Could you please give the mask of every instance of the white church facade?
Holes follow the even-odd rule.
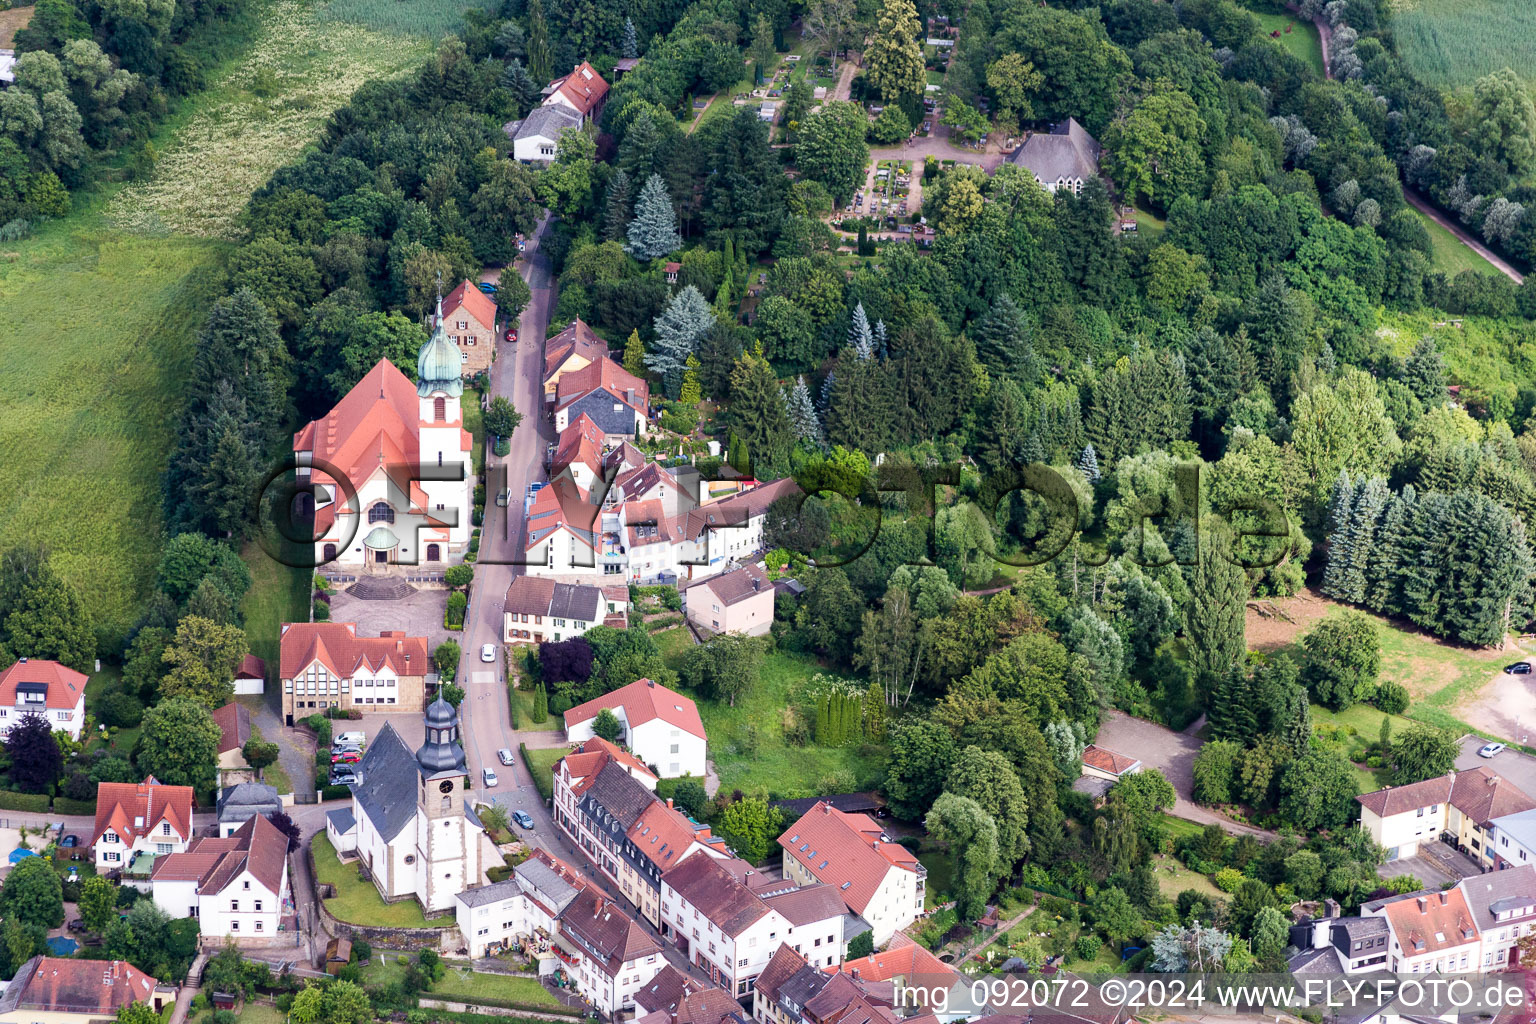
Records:
[[[440,697],[426,708],[426,740],[414,754],[391,725],[385,724],[373,740],[359,766],[362,781],[353,787],[352,815],[355,825],[349,842],[387,902],[415,898],[428,915],[453,910],[458,892],[485,885],[487,869],[503,862],[473,810],[464,783],[468,773],[460,740],[458,711]]]
[[[326,416],[308,424],[293,437],[299,487],[312,486],[314,557],[318,567],[379,574],[438,571],[463,555],[470,537],[473,494],[472,437],[463,425],[461,355],[444,331],[440,314],[435,331],[419,352],[415,385],[387,359],[381,359]]]

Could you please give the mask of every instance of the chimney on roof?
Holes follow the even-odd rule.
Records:
[[[1420,913],[1427,913],[1427,897],[1420,896],[1417,900]]]
[[[648,687],[654,688],[656,684],[652,680],[646,679]]]
[[[1440,903],[1442,907],[1448,905],[1448,891],[1442,890],[1439,895],[1440,897]]]
[[[1499,783],[1500,779],[1498,775],[1491,775],[1486,782],[1490,786],[1495,786]]]
[[[761,580],[755,577],[752,580],[752,588],[754,592],[760,591],[760,586]]]
[[[19,663],[24,664],[28,662],[28,658],[24,656],[19,659]]]
[[[1326,914],[1312,921],[1311,944],[1312,949],[1321,949],[1329,945],[1329,935],[1331,924]]]
[[[859,979],[859,968],[851,968],[851,978],[856,981]]]
[[[1341,915],[1341,907],[1337,900],[1331,897],[1326,897],[1323,902],[1325,910],[1325,916],[1332,918],[1339,918]]]
[[[666,801],[667,806],[669,810],[674,808],[674,803],[673,798],[669,797]]]
[[[829,804],[823,801],[821,805],[824,814],[829,814],[831,809]]]

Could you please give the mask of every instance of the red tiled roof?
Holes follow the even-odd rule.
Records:
[[[545,342],[545,361],[544,378],[546,382],[560,367],[573,354],[591,361],[596,359],[607,358],[609,353],[608,343],[600,337],[581,319],[577,318],[565,329]]]
[[[380,466],[409,468],[420,464],[420,407],[416,387],[388,359],[381,359],[325,417],[311,422],[294,435],[294,452],[311,452],[315,461],[328,463],[347,476],[354,487],[360,487]],[[461,451],[467,456],[473,446],[470,434],[461,430]],[[329,482],[331,474],[317,468],[313,475],[317,482]],[[409,478],[395,481],[402,491],[409,493]],[[338,500],[345,500],[345,493],[339,493]]]
[[[0,1003],[0,1009],[11,1010],[22,1008],[34,1011],[61,1013],[98,1018],[113,1018],[120,1007],[133,1002],[150,1002],[158,981],[125,961],[80,960],[50,957],[34,957],[19,969]]]
[[[1404,957],[1429,954],[1477,941],[1478,932],[1461,890],[1455,888],[1439,892],[1405,896],[1386,904],[1383,909]]]
[[[17,702],[17,689],[19,683],[40,683],[46,685],[45,704],[46,708],[66,710],[75,708],[83,695],[88,677],[55,661],[43,659],[21,659],[0,673],[0,705],[14,707]]]
[[[661,499],[652,499],[625,502],[620,509],[621,520],[625,525],[626,543],[631,548],[660,543],[672,543],[683,539],[679,526],[681,516],[667,517]]]
[[[540,490],[528,510],[526,528],[526,544],[530,550],[544,541],[551,532],[563,526],[588,547],[592,546],[600,509],[588,501],[588,492],[568,477],[561,477]]]
[[[763,569],[756,564],[750,563],[731,571],[695,581],[686,589],[706,588],[715,594],[722,604],[729,606],[759,595],[773,595],[773,587]]]
[[[161,858],[156,862],[153,874],[154,881],[196,881],[200,895],[220,893],[246,870],[274,895],[281,895],[289,839],[265,816],[257,815],[250,818],[228,837],[202,838],[193,841],[186,851]]]
[[[877,982],[890,981],[899,977],[909,979],[919,975],[946,975],[960,977],[953,968],[901,932],[897,932],[886,951],[825,968],[826,973],[846,973],[850,975],[857,970],[860,982],[872,981]]]
[[[663,870],[676,863],[676,857],[685,854],[697,836],[697,832],[684,814],[658,799],[644,810],[628,830],[627,837],[639,852]]]
[[[192,837],[193,787],[163,785],[151,776],[141,783],[99,783],[97,793],[97,809],[92,840],[94,845],[109,828],[127,845],[156,828],[163,822],[169,822],[176,835],[184,841]]]
[[[783,496],[799,492],[799,488],[793,478],[784,478],[768,484],[759,485],[719,500],[700,505],[688,512],[684,529],[686,538],[699,538],[708,527],[722,529],[734,526],[746,526],[751,518],[764,514],[773,502]]]
[[[662,878],[663,884],[674,891],[724,934],[738,936],[770,912],[769,906],[740,878],[715,858],[701,855],[687,858],[666,872]]]
[[[594,360],[586,366],[561,375],[556,390],[556,410],[561,409],[595,390],[606,389],[618,399],[643,413],[647,412],[649,397],[648,384],[605,356]]]
[[[236,679],[265,679],[265,665],[264,660],[252,654],[246,654],[236,672]],[[328,506],[329,510],[334,514],[334,506]]]
[[[706,736],[695,702],[687,697],[648,679],[641,679],[602,696],[576,706],[565,713],[564,718],[567,728],[596,717],[599,711],[605,708],[613,710],[623,706],[628,727],[632,729],[646,722],[659,718],[680,729],[702,738]]]
[[[211,715],[221,732],[219,750],[220,755],[243,747],[251,737],[251,718],[249,710],[237,703],[232,702],[215,710]]]
[[[866,816],[844,813],[820,801],[777,839],[780,846],[798,861],[819,881],[836,886],[845,903],[857,913],[862,913],[891,868],[917,871],[917,857],[902,845],[884,840],[882,827]]]
[[[594,736],[585,741],[572,753],[563,758],[574,781],[595,776],[607,762],[616,761],[630,770],[631,774],[640,774],[653,780],[657,778],[650,769],[630,753],[599,737]]]
[[[387,631],[379,637],[361,637],[356,634],[356,623],[318,622],[283,624],[280,645],[282,679],[292,679],[317,660],[336,676],[349,679],[365,668],[371,672],[386,665],[399,677],[425,676],[431,670],[426,637],[405,637],[403,631]]]
[[[808,960],[787,943],[776,948],[769,961],[757,978],[754,987],[771,1000],[777,999],[777,988],[802,969],[808,966]]]
[[[590,64],[584,61],[572,71],[572,73],[551,83],[551,92],[561,94],[570,104],[584,116],[590,115],[608,92],[609,86]]]
[[[1500,816],[1536,808],[1536,801],[1489,768],[1479,766],[1465,771],[1450,773],[1409,785],[1389,787],[1355,797],[1363,807],[1381,817],[1388,817],[1437,804],[1448,803],[1480,825]]]
[[[1083,764],[1101,771],[1120,776],[1141,762],[1138,760],[1096,745],[1090,744],[1084,749],[1081,759]]]
[[[602,449],[604,433],[590,417],[584,413],[559,433],[557,449],[551,467],[551,476],[557,475],[565,467],[578,464],[584,465],[598,478],[603,478]]]
[[[474,284],[466,279],[451,291],[443,300],[444,319],[446,319],[461,307],[483,327],[494,328],[496,319],[496,307],[494,301]]]

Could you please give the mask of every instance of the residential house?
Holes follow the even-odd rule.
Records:
[[[565,373],[582,369],[596,360],[609,358],[608,343],[578,317],[568,326],[544,342],[545,363],[543,374],[543,388],[546,403],[555,403],[559,381]]]
[[[332,622],[284,623],[280,642],[284,716],[287,723],[332,708],[384,713],[419,712],[425,706],[427,675],[432,674],[426,637],[407,637],[403,631],[384,631],[378,638],[358,636],[356,623]]]
[[[1462,893],[1481,938],[1481,972],[1493,972],[1518,966],[1519,953],[1516,943],[1536,926],[1536,865],[1527,865],[1465,877],[1456,886]]]
[[[893,1024],[902,1018],[887,1001],[871,998],[850,975],[841,971],[831,973],[812,965],[790,945],[779,945],[754,984],[751,1017],[760,1024]],[[925,1020],[915,1024],[932,1024]]]
[[[37,956],[23,963],[0,995],[0,1024],[96,1024],[116,1019],[119,1008],[135,1002],[146,1004],[157,1013],[176,1001],[175,987],[164,985],[125,961],[106,961]]]
[[[598,549],[599,507],[590,502],[588,492],[566,476],[556,479],[538,491],[526,512],[525,564],[529,575],[547,576],[595,575],[608,572],[606,563],[599,567]]]
[[[243,748],[252,737],[251,715],[249,709],[235,702],[231,702],[213,711],[212,716],[220,731],[218,765],[221,781],[225,773],[236,772],[247,775],[251,770],[244,757]]]
[[[707,774],[705,732],[696,705],[692,699],[647,679],[642,679],[569,709],[563,716],[568,740],[580,742],[593,736],[593,725],[600,710],[609,710],[617,717],[622,727],[620,741],[642,762],[653,767],[662,779],[689,776],[701,779]]]
[[[278,814],[286,814],[286,807],[276,788],[259,782],[244,782],[222,789],[217,801],[217,821],[219,835],[225,837],[232,835],[252,817],[268,817]]]
[[[1387,848],[1389,860],[1416,856],[1421,843],[1437,841],[1442,832],[1450,832],[1476,862],[1488,869],[1496,865],[1493,843],[1493,821],[1498,818],[1536,808],[1536,801],[1487,767],[1480,766],[1466,771],[1454,772],[1409,785],[1386,788],[1356,797],[1362,808],[1361,824],[1377,843]]]
[[[649,387],[645,380],[631,374],[611,358],[601,357],[583,367],[561,373],[556,388],[554,415],[556,432],[563,432],[572,421],[585,414],[603,431],[605,440],[616,444],[628,440],[645,431],[648,419]]]
[[[193,836],[193,787],[163,785],[151,775],[140,783],[99,783],[97,793],[97,808],[92,835],[95,867],[100,874],[116,871],[147,880],[150,876],[155,858],[183,851]]]
[[[236,671],[234,681],[234,691],[236,695],[259,695],[264,693],[265,676],[266,668],[264,660],[252,654],[246,654]]]
[[[351,572],[391,575],[438,573],[466,549],[472,526],[471,434],[465,430],[461,405],[464,360],[460,348],[448,339],[440,302],[432,335],[418,352],[416,385],[387,360],[381,359],[329,413],[303,427],[293,438],[299,486],[312,488],[312,506],[303,510],[313,518],[315,564]]]
[[[897,1008],[903,1014],[935,1019],[942,1024],[977,1015],[986,1009],[985,1003],[978,1005],[970,980],[902,932],[894,933],[888,948],[865,957],[846,961],[839,966],[823,969],[848,977],[867,997]]]
[[[511,141],[511,156],[519,162],[546,165],[556,159],[563,134],[567,131],[580,131],[583,123],[581,115],[575,110],[562,104],[547,104],[534,108],[525,118],[503,125],[503,131]]]
[[[877,822],[865,815],[846,814],[821,801],[778,837],[783,853],[783,877],[807,884],[820,882],[835,886],[850,911],[868,922],[876,947],[881,945],[923,913],[927,870],[909,849],[891,841]]]
[[[1032,133],[1010,158],[1011,162],[1030,172],[1041,186],[1053,194],[1063,188],[1079,195],[1084,184],[1098,175],[1101,146],[1075,119],[1069,117],[1066,121],[1053,126],[1049,133]]]
[[[1492,820],[1494,836],[1490,844],[1494,851],[1494,867],[1500,870],[1529,864],[1536,865],[1536,808],[1501,816]]]
[[[575,869],[541,849],[534,849],[531,856],[514,867],[511,876],[505,880],[459,893],[455,905],[456,921],[474,959],[495,955],[521,942],[540,964],[542,974],[546,966],[551,974],[558,967],[550,947],[560,916],[588,881]]]
[[[556,763],[554,775],[554,820],[558,826],[602,875],[613,881],[636,910],[654,926],[659,926],[662,876],[670,868],[696,854],[722,858],[730,855],[723,841],[713,835],[708,826],[693,821],[667,801],[660,800],[654,793],[655,777],[627,755],[620,757],[606,746],[595,749],[590,739],[580,750]]]
[[[466,783],[469,774],[460,740],[458,711],[440,696],[425,709],[425,743],[413,753],[390,723],[384,724],[359,763],[360,782],[351,787],[355,852],[386,902],[415,898],[428,915],[453,909],[457,893],[486,884],[488,867],[503,862],[469,802]]]
[[[593,886],[581,890],[562,914],[554,945],[555,950],[579,988],[600,1012],[612,1015],[633,1009],[635,993],[666,963],[662,946],[617,904]]]
[[[1386,916],[1360,916],[1340,917],[1338,902],[1329,898],[1324,900],[1324,912],[1317,918],[1291,926],[1290,944],[1299,950],[1287,962],[1293,974],[1339,975],[1386,971],[1391,941],[1390,927]]]
[[[1085,747],[1081,757],[1082,771],[1083,775],[1106,780],[1112,783],[1127,775],[1142,771],[1142,762],[1129,756],[1090,743]]]
[[[227,837],[195,839],[186,851],[163,858],[155,866],[150,888],[156,905],[172,917],[197,917],[202,936],[230,939],[269,939],[283,931],[296,933],[297,920],[289,884],[288,859],[289,838],[266,818],[259,815],[249,818]]]
[[[777,947],[787,943],[817,966],[841,964],[846,945],[844,931],[845,908],[835,888],[823,885],[801,887],[792,881],[767,877],[737,858],[690,857],[666,872],[662,879],[662,933],[686,953],[690,962],[738,999],[747,997]]]
[[[552,482],[566,477],[582,490],[591,493],[595,488],[601,494],[607,485],[604,462],[605,434],[588,415],[582,414],[570,423],[557,437],[556,447],[549,469],[549,477]]]
[[[29,715],[37,715],[45,719],[53,732],[65,732],[75,741],[80,741],[84,724],[86,676],[55,661],[23,657],[0,673],[0,739],[8,733],[12,725]]]
[[[434,327],[441,327],[450,342],[457,346],[462,356],[462,376],[471,377],[490,368],[495,352],[497,337],[497,308],[494,300],[471,281],[464,280],[441,300],[436,315],[438,319]]]
[[[608,84],[589,63],[584,61],[574,67],[570,74],[556,79],[542,90],[543,104],[547,106],[561,105],[579,114],[583,124],[598,117],[609,89]]]
[[[682,597],[687,618],[702,630],[714,633],[739,633],[751,636],[763,636],[770,631],[774,616],[774,589],[763,567],[758,564],[748,563],[738,568],[698,580],[682,589]]]
[[[649,1024],[742,1024],[742,1006],[720,987],[698,981],[669,964],[659,972],[635,994],[636,1023]]]
[[[1380,899],[1361,904],[1361,917],[1385,917],[1391,934],[1386,969],[1397,974],[1478,972],[1481,967],[1481,939],[1472,913],[1461,887],[1435,892],[1424,891]]]
[[[504,641],[510,644],[533,644],[547,641],[559,642],[581,636],[594,626],[607,625],[622,629],[627,625],[628,590],[624,587],[600,587],[582,584],[557,583],[547,578],[524,575],[515,577],[508,589],[504,603]]]
[[[0,88],[6,88],[14,85],[15,75],[16,55],[14,49],[4,48],[0,50]]]

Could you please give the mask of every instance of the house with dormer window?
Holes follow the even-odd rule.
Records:
[[[425,637],[407,637],[403,631],[386,631],[378,637],[359,637],[355,623],[320,622],[283,624],[280,643],[284,714],[286,723],[334,708],[382,713],[419,712],[424,706],[430,668],[427,641]]]
[[[143,879],[146,888],[156,858],[185,851],[192,838],[194,793],[192,787],[163,785],[151,775],[140,783],[100,783],[97,792],[97,807],[92,842],[97,873],[122,872],[125,879]]]
[[[228,836],[195,839],[185,852],[159,859],[152,874],[151,891],[155,904],[172,917],[193,917],[199,919],[201,935],[238,940],[259,940],[298,926],[290,890],[287,856],[289,840],[267,817],[254,815]]]
[[[67,733],[73,740],[80,741],[85,713],[85,675],[51,660],[33,660],[23,657],[0,674],[0,738],[4,737],[12,726],[28,715],[39,715],[47,721],[52,731]]]

